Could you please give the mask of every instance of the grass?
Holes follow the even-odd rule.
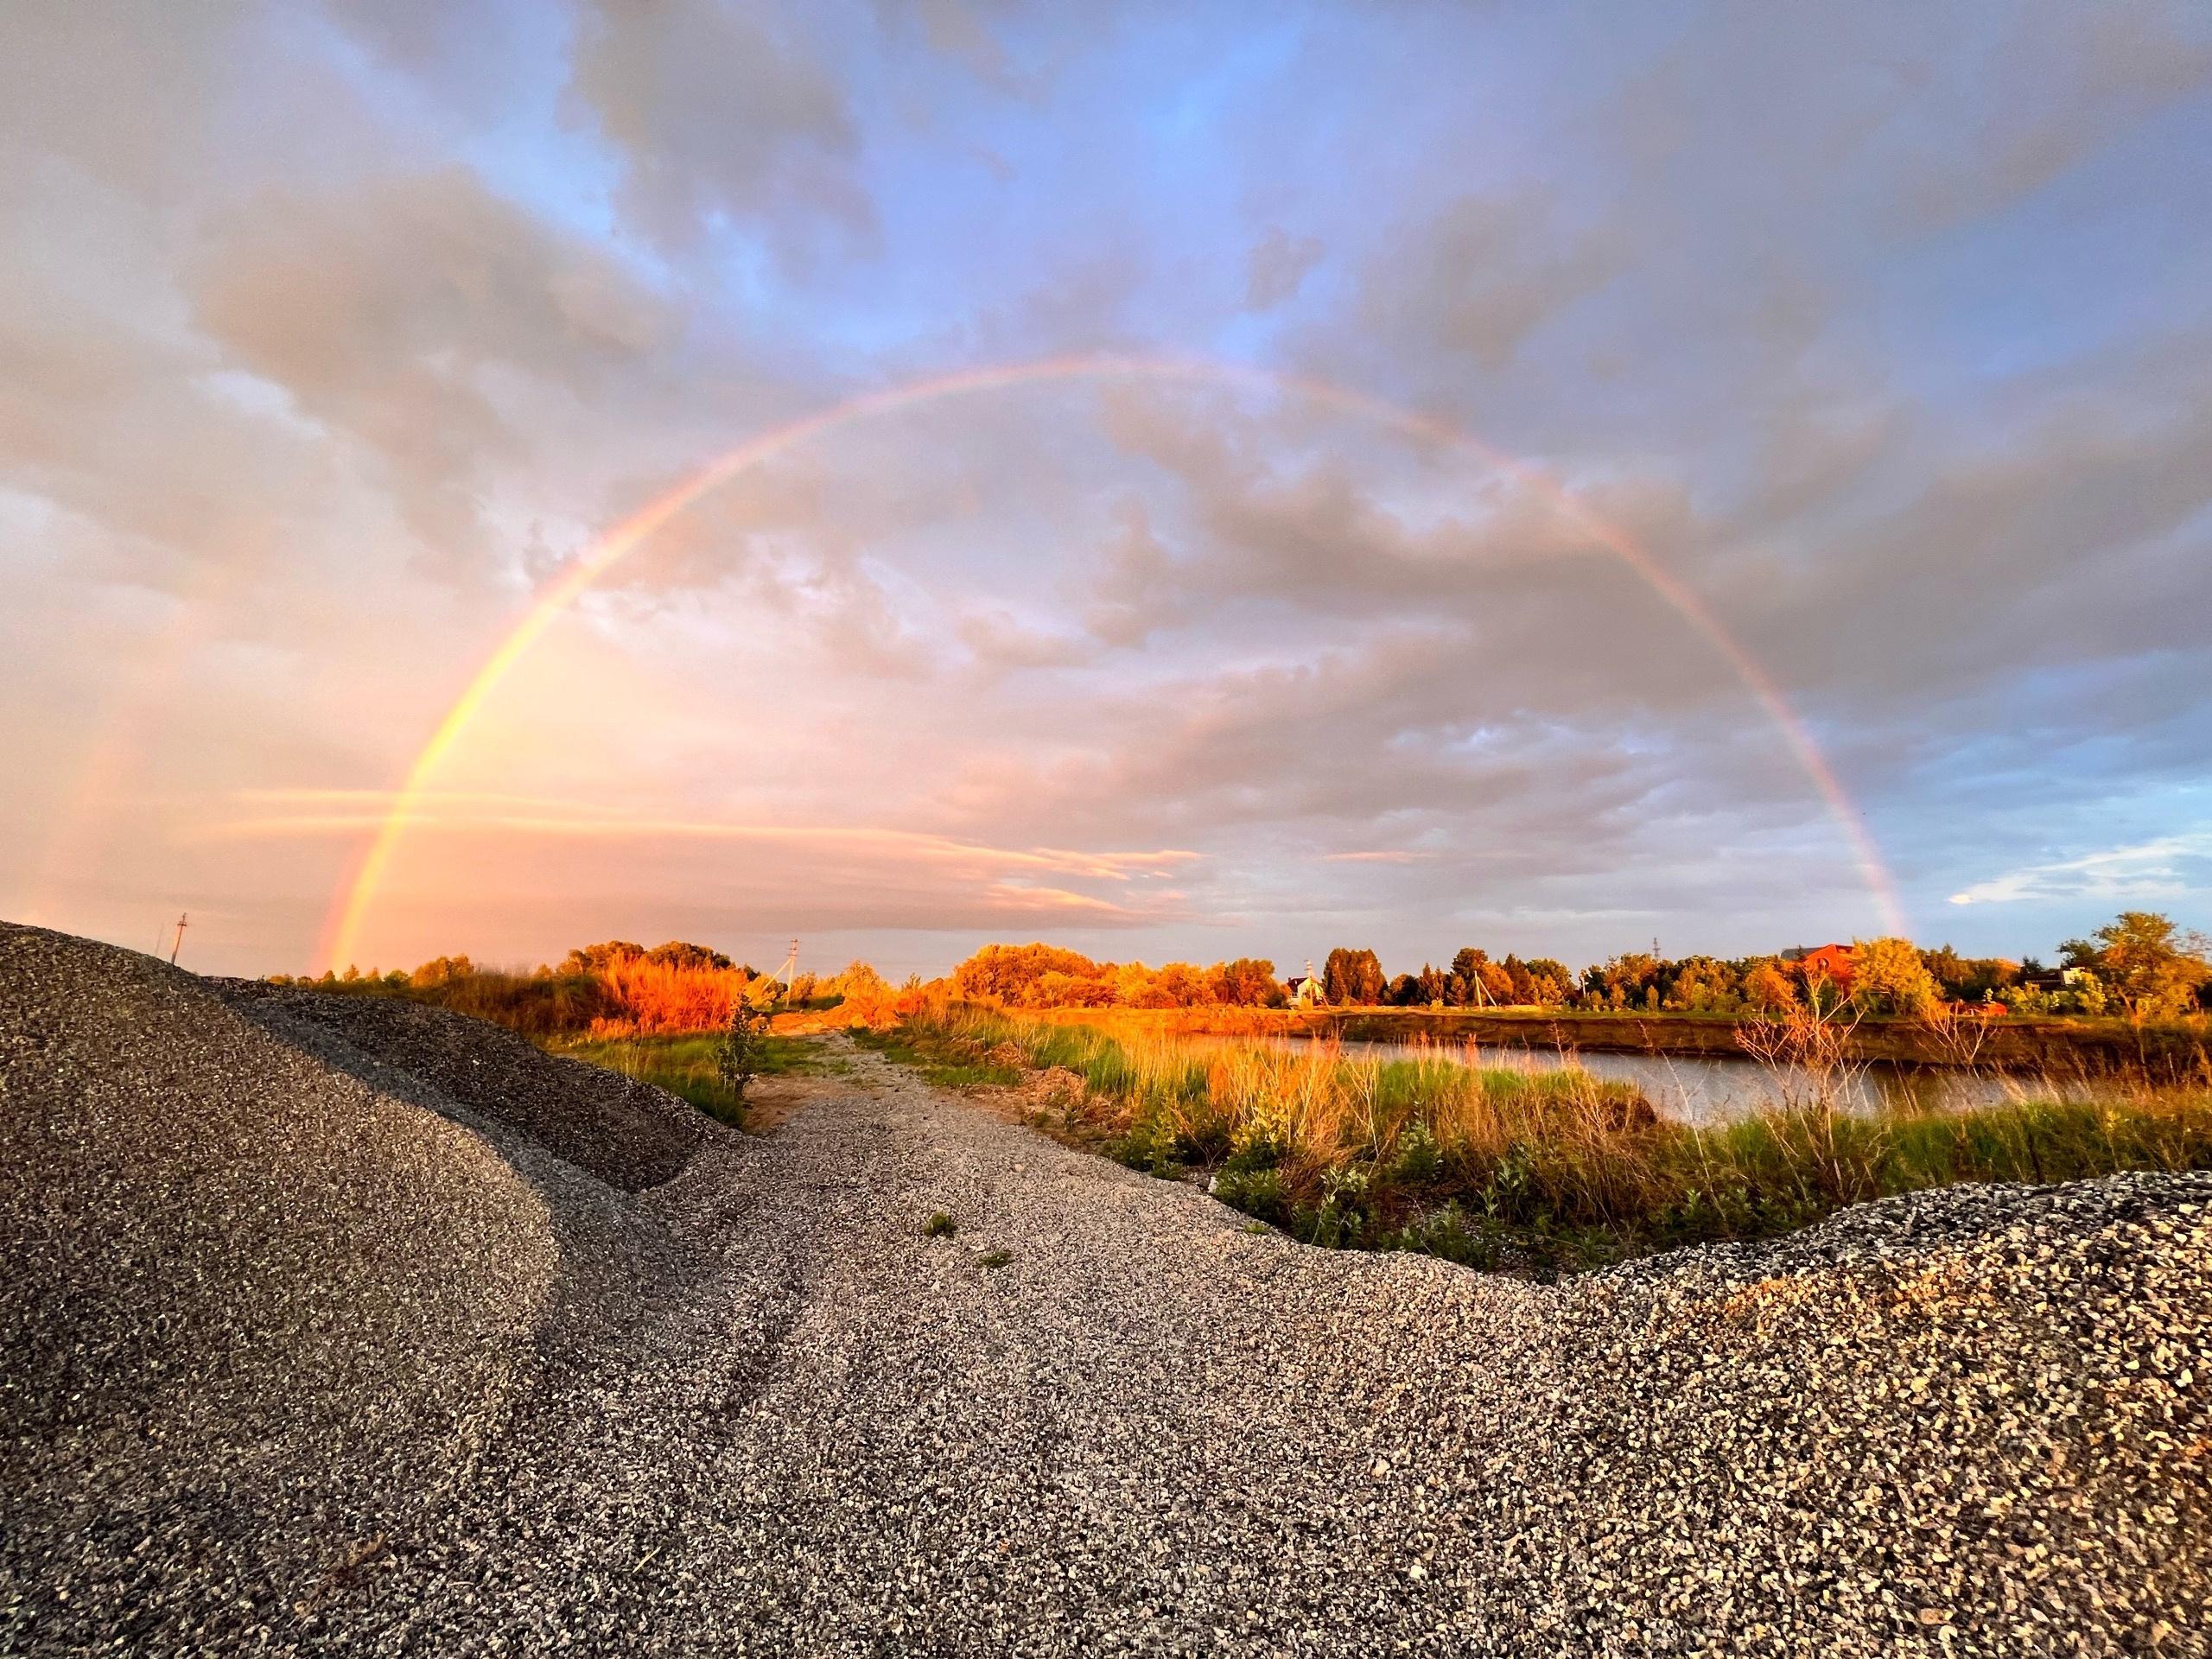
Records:
[[[1659,1118],[1632,1084],[1599,1080],[1576,1068],[1536,1072],[1482,1067],[1472,1050],[1386,1061],[1345,1055],[1335,1044],[1193,1039],[1162,1033],[1135,1037],[955,1007],[928,1012],[863,1040],[945,1087],[1012,1084],[1040,1068],[1065,1068],[1083,1087],[1043,1125],[1058,1136],[1168,1179],[1206,1179],[1217,1198],[1316,1245],[1424,1250],[1473,1265],[1548,1278],[1681,1245],[1768,1236],[1800,1228],[1855,1202],[1964,1182],[2059,1182],[2128,1170],[2212,1168],[2212,1087],[2125,1086],[2101,1101],[2016,1096],[1967,1111],[1843,1112],[1832,1087],[1794,1090],[1789,1105],[1713,1129]]]
[[[745,1126],[745,1105],[718,1076],[715,1057],[719,1033],[600,1039],[559,1039],[546,1045],[551,1052],[603,1067],[665,1089],[722,1122],[741,1128]],[[849,1068],[819,1040],[810,1037],[765,1035],[760,1039],[756,1062],[761,1077],[838,1075]]]

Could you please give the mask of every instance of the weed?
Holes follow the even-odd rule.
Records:
[[[1009,1264],[1013,1259],[1011,1252],[1003,1249],[995,1249],[983,1254],[977,1258],[979,1265],[987,1269],[995,1269]]]
[[[931,1213],[922,1228],[923,1236],[932,1239],[950,1236],[956,1233],[958,1224],[949,1213],[941,1211]]]

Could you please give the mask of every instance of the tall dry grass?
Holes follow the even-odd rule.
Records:
[[[1023,1069],[1064,1068],[1082,1079],[1087,1101],[1057,1126],[1131,1164],[1164,1174],[1205,1173],[1223,1199],[1316,1243],[1427,1249],[1478,1263],[1548,1274],[1686,1243],[1772,1236],[1866,1199],[1961,1182],[2069,1180],[2125,1170],[2212,1168],[2212,1077],[2201,1088],[2113,1087],[2101,1098],[2039,1096],[2024,1087],[2003,1102],[1967,1110],[1853,1110],[1848,1031],[1834,1017],[1753,1029],[1749,1039],[1778,1074],[1774,1107],[1738,1122],[1707,1128],[1662,1117],[1632,1085],[1596,1078],[1576,1066],[1536,1071],[1484,1065],[1478,1049],[1434,1047],[1403,1060],[1345,1053],[1338,1044],[1127,1035],[939,1003],[910,1015],[890,1044],[956,1083],[1009,1081]]]

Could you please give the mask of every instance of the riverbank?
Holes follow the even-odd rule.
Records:
[[[1022,1018],[1133,1035],[1335,1037],[1344,1041],[1484,1046],[1741,1059],[1756,1058],[1738,1033],[1747,1016],[1738,1014],[1522,1008],[1466,1010],[1338,1007],[1289,1009],[1215,1007],[1192,1008],[1022,1010]],[[1974,1015],[1940,1024],[1904,1017],[1863,1016],[1843,1034],[1844,1058],[1853,1063],[1943,1067],[1974,1066],[2018,1074],[2070,1077],[2145,1071],[2161,1082],[2204,1077],[2212,1045],[2212,1021],[2202,1019],[2139,1027],[2124,1020]]]
[[[1573,1067],[1537,1070],[1468,1065],[1442,1049],[1407,1059],[1356,1054],[1328,1042],[1300,1045],[1088,1026],[949,1005],[858,1039],[947,1088],[992,1090],[1031,1126],[1164,1178],[1197,1180],[1224,1202],[1312,1244],[1435,1254],[1469,1265],[1546,1280],[1686,1245],[1767,1238],[1798,1230],[1850,1205],[1936,1187],[2005,1181],[2044,1185],[2134,1170],[2212,1169],[2212,1090],[2125,1088],[2095,1099],[2019,1095],[1959,1111],[1843,1109],[1828,1074],[1813,1072],[1785,1104],[1713,1127],[1668,1119],[1635,1089]]]

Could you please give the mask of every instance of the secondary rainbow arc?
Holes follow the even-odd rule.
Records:
[[[957,372],[859,395],[753,436],[647,504],[587,548],[562,571],[485,660],[416,754],[379,828],[334,898],[317,956],[328,967],[349,962],[395,851],[429,784],[496,689],[554,622],[600,579],[672,519],[734,476],[842,426],[912,409],[928,402],[1059,380],[1122,378],[1231,386],[1294,396],[1480,461],[1488,468],[1540,493],[1594,543],[1620,559],[1716,651],[1768,717],[1850,846],[1859,873],[1889,932],[1908,931],[1892,879],[1867,828],[1810,733],[1774,680],[1697,594],[1618,526],[1592,511],[1549,474],[1447,422],[1312,376],[1198,359],[1126,355],[1064,356]]]

